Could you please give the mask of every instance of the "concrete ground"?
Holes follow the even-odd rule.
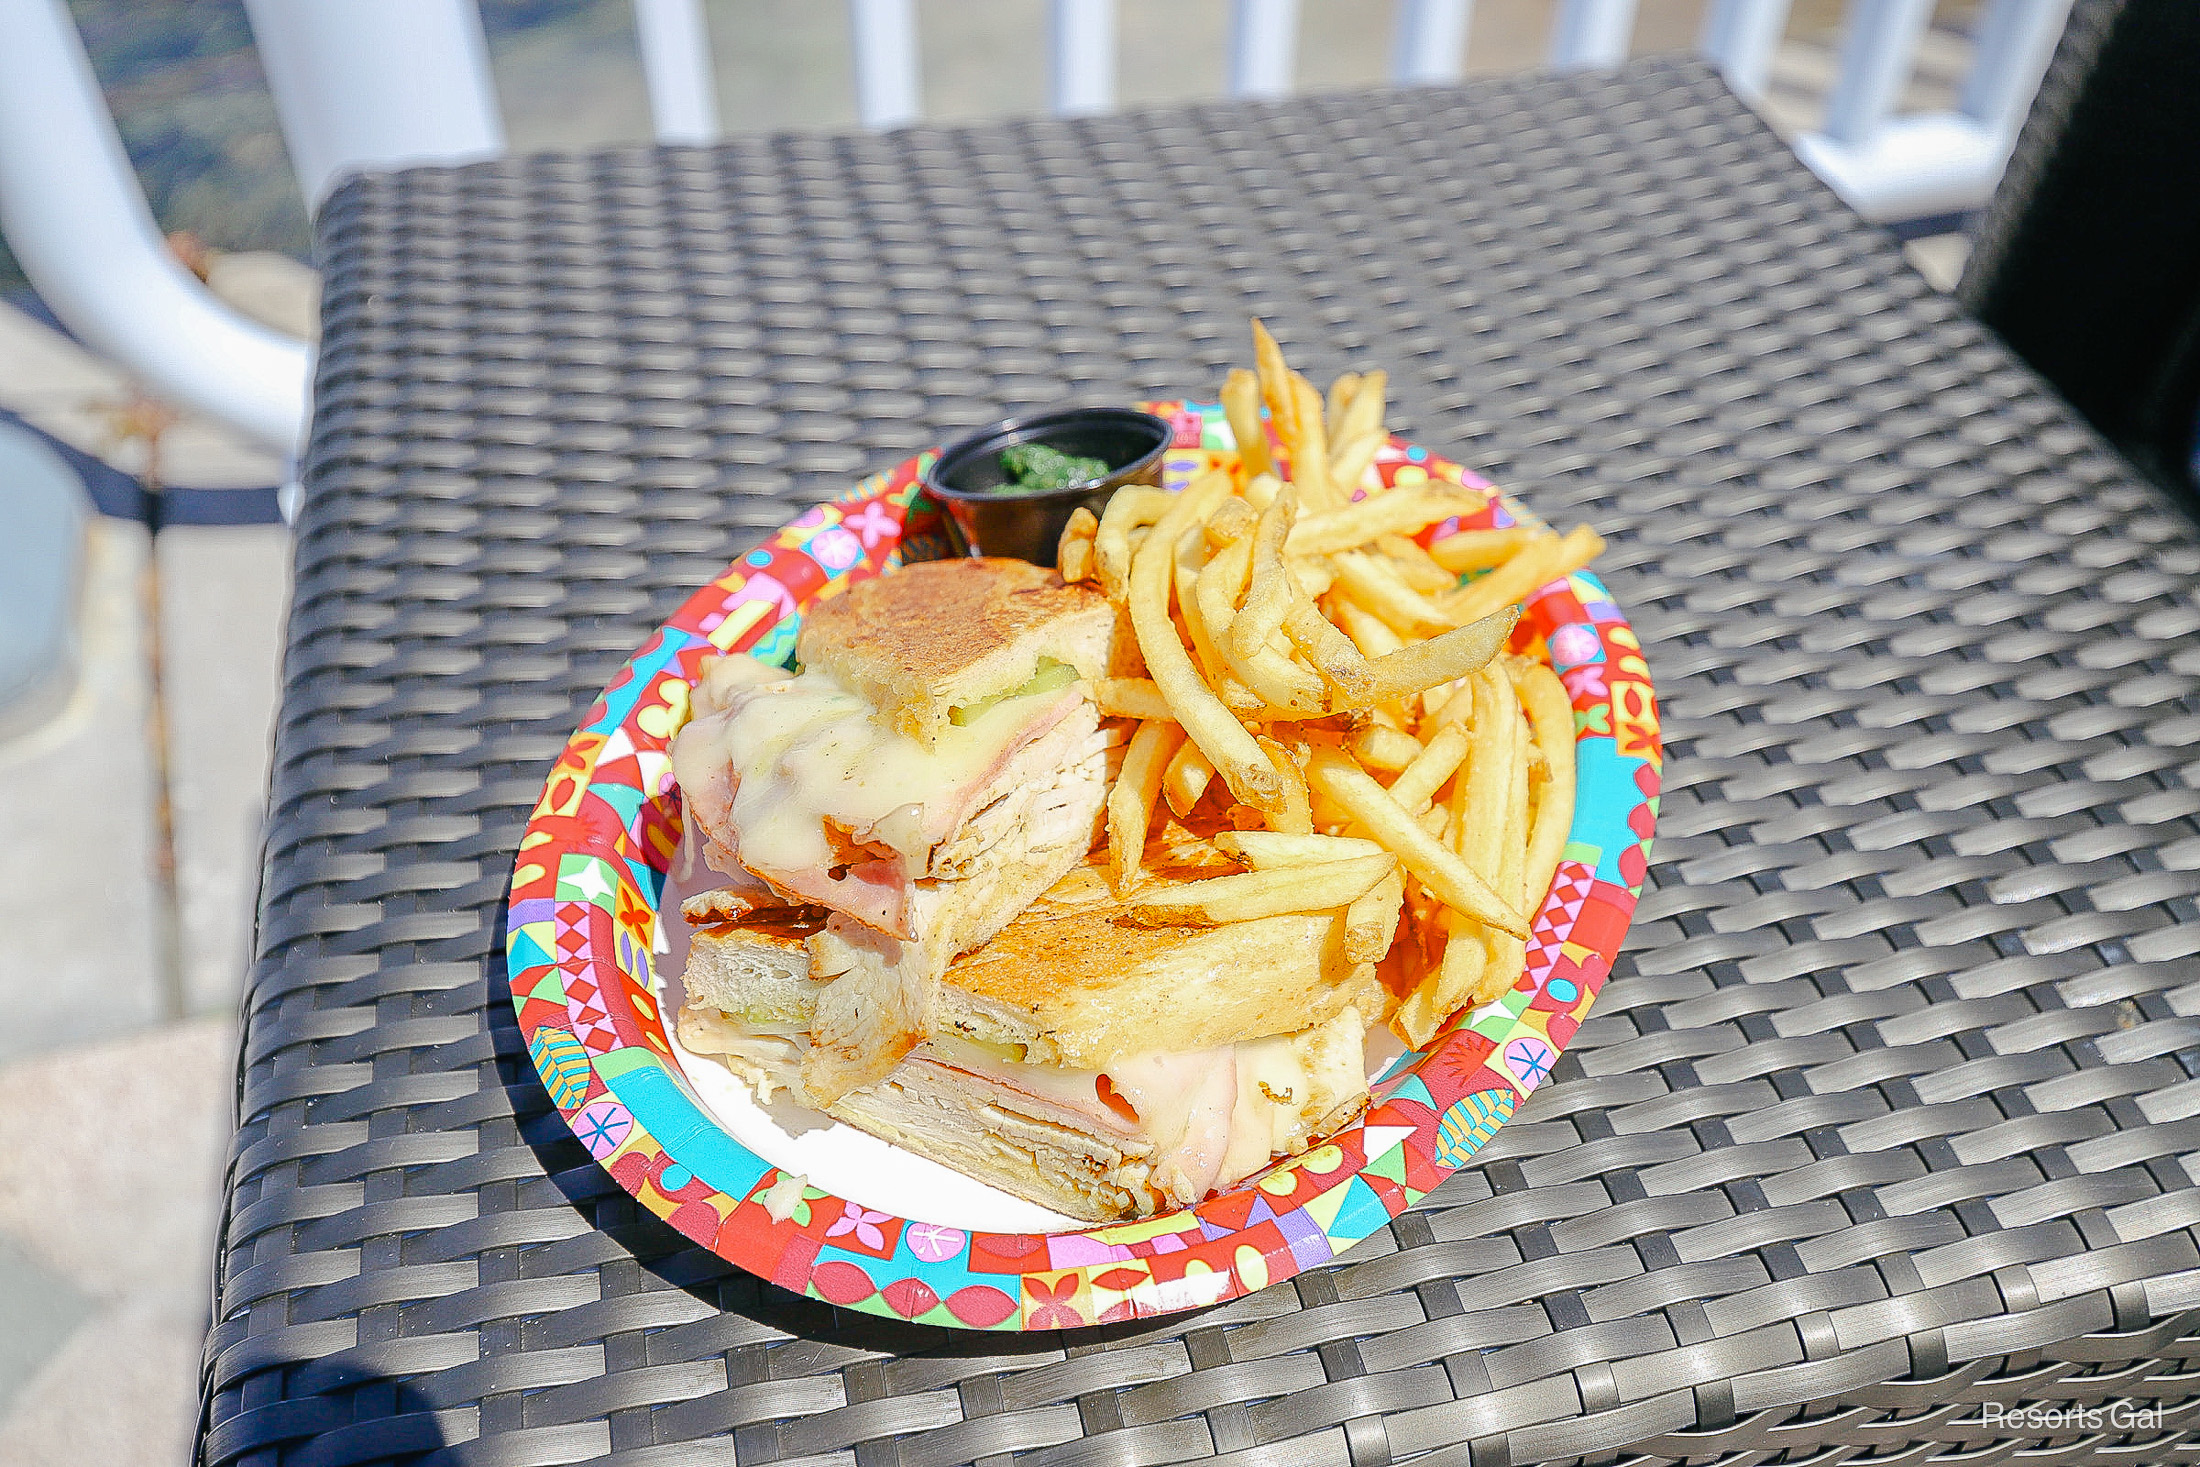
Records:
[[[83,547],[73,684],[57,713],[0,746],[0,1004],[10,1016],[9,1043],[0,1054],[0,1465],[183,1463],[190,1452],[223,1164],[232,1124],[236,1010],[249,950],[264,791],[288,585],[289,533],[280,525],[172,526],[153,538],[136,522],[93,517]],[[131,472],[143,470],[146,445],[115,438],[110,407],[132,396],[122,377],[34,319],[0,307],[0,406],[64,442]],[[169,482],[198,490],[270,485],[283,465],[210,422],[184,420],[162,438],[161,456]],[[312,277],[300,267],[248,262],[237,296],[293,324]],[[252,271],[274,282],[253,292]]]
[[[58,715],[0,744],[0,988],[12,1042],[0,1054],[0,1467],[185,1461],[189,1449],[233,1082],[235,1014],[249,952],[262,808],[288,582],[288,532],[276,525],[168,527],[154,546],[142,525],[98,518],[86,537],[76,686]],[[782,0],[714,0],[712,12],[728,127],[850,125],[845,8]],[[646,109],[624,23],[506,48],[495,59],[516,149],[645,139]],[[0,409],[129,473],[145,469],[147,445],[122,433],[134,395],[121,375],[23,314],[0,307]],[[948,119],[1039,108],[1039,68],[1003,59],[1040,50],[1041,9],[963,3],[922,5],[927,114]],[[1121,61],[1126,104],[1218,93],[1227,0],[1123,0]],[[1811,126],[1831,75],[1839,0],[1799,0],[1765,110],[1785,132]],[[204,489],[278,483],[283,466],[211,423],[186,418],[162,435],[160,464],[168,482]],[[1368,85],[1384,76],[1386,32],[1330,4],[1304,9],[1299,66],[1305,86]],[[276,259],[235,257],[218,263],[212,285],[256,316],[304,335],[312,331],[313,277]],[[1484,0],[1474,8],[1470,73],[1535,66],[1545,51],[1552,0]],[[1638,50],[1682,50],[1691,43],[1701,0],[1643,0]],[[1937,33],[1926,45],[1906,106],[1947,105],[1961,71],[1962,46]],[[603,85],[585,97],[549,83],[572,69],[556,45],[598,47],[608,59]],[[1962,267],[1963,240],[1953,235],[1910,247],[1918,267],[1945,289]],[[1959,24],[1972,7],[1949,0],[1940,19]]]

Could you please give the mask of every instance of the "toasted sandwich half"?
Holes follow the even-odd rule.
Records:
[[[693,696],[693,718],[674,740],[672,762],[707,865],[737,882],[733,899],[766,912],[811,908],[823,915],[801,943],[834,953],[817,997],[803,1069],[808,1097],[823,1104],[879,1079],[927,1035],[939,979],[954,958],[983,944],[1085,857],[1103,816],[1110,747],[1121,739],[1102,725],[1092,691],[1110,659],[1116,616],[1100,593],[1021,561],[971,559],[920,564],[858,585],[809,611],[798,645],[799,676],[737,655],[713,660]]]
[[[1075,869],[986,945],[948,966],[923,1040],[878,1082],[821,1103],[827,1114],[1026,1199],[1092,1222],[1128,1218],[1198,1201],[1340,1126],[1366,1102],[1365,1035],[1383,1000],[1371,970],[1348,963],[1336,914],[1294,914],[1212,928],[1133,925],[1110,893],[1099,861]],[[803,1095],[802,1072],[835,952],[820,912],[755,912],[724,921],[710,905],[690,901],[692,933],[678,1033],[690,1052],[717,1055],[766,1099],[782,1087]]]

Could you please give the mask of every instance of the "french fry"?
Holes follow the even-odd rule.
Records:
[[[1368,706],[1418,693],[1440,684],[1451,682],[1487,664],[1503,647],[1518,616],[1518,607],[1507,605],[1479,621],[1431,639],[1415,642],[1369,662],[1374,685],[1364,699],[1337,699],[1343,706]]]
[[[1079,504],[1073,511],[1058,542],[1057,560],[1064,582],[1071,585],[1093,579],[1094,561],[1093,543],[1098,531],[1098,519],[1089,508]]]
[[[1333,711],[1319,675],[1293,660],[1289,654],[1271,645],[1242,660],[1236,668],[1253,692],[1263,700],[1264,708],[1302,718],[1322,717]]]
[[[1511,527],[1502,529],[1463,531],[1436,540],[1429,548],[1430,555],[1440,566],[1456,574],[1490,569],[1505,562],[1538,536],[1538,532],[1526,527]]]
[[[1242,498],[1230,498],[1208,520],[1204,528],[1205,537],[1209,546],[1216,549],[1245,538],[1253,532],[1258,520],[1258,511]]]
[[[1373,614],[1347,598],[1334,596],[1330,598],[1336,624],[1341,626],[1365,655],[1372,659],[1385,656],[1405,646],[1404,639]]]
[[[1472,747],[1464,775],[1465,798],[1458,814],[1461,826],[1458,854],[1500,894],[1507,805],[1516,766],[1524,766],[1526,732],[1509,678],[1495,666],[1486,666],[1475,675],[1471,738]],[[1515,894],[1505,899],[1517,905],[1519,898]]]
[[[1345,413],[1359,386],[1360,378],[1357,373],[1347,372],[1334,379],[1327,397],[1326,420],[1331,426],[1333,436],[1338,424],[1342,422]]]
[[[1248,709],[1241,715],[1247,722],[1264,725],[1290,725],[1293,738],[1301,740],[1338,743],[1370,722],[1371,716],[1368,712],[1355,710],[1312,713],[1273,704],[1259,704]]]
[[[1355,490],[1364,487],[1363,480],[1385,440],[1381,434],[1370,432],[1332,443],[1328,466],[1328,477],[1338,499],[1348,501]]]
[[[1457,492],[1441,493],[1425,487],[1381,493],[1342,507],[1315,514],[1305,514],[1295,523],[1285,548],[1293,556],[1325,555],[1362,546],[1390,534],[1411,534],[1471,507]]]
[[[1538,790],[1524,865],[1524,890],[1527,901],[1538,906],[1549,890],[1572,823],[1576,778],[1573,717],[1570,699],[1563,684],[1549,667],[1529,659],[1508,657],[1504,660],[1546,765],[1546,775]]]
[[[1350,736],[1346,746],[1363,766],[1393,772],[1402,772],[1426,752],[1421,743],[1409,733],[1376,723]]]
[[[1444,840],[1450,817],[1449,809],[1440,805],[1428,805],[1415,815],[1416,821],[1430,838],[1440,843]]]
[[[1277,808],[1268,811],[1270,829],[1280,833],[1296,835],[1314,834],[1309,787],[1303,772],[1289,750],[1273,739],[1261,735],[1257,740],[1258,745],[1267,755],[1282,789]]]
[[[1304,377],[1293,372],[1292,383],[1297,416],[1294,436],[1289,446],[1291,477],[1306,504],[1320,509],[1341,503],[1344,497],[1332,488],[1328,471],[1329,454],[1327,432],[1322,420],[1321,397]]]
[[[1476,1006],[1493,1002],[1517,985],[1525,967],[1525,941],[1502,935],[1492,935],[1485,940],[1485,966],[1470,990],[1469,1002]]]
[[[1343,628],[1365,655],[1372,660],[1403,649],[1405,641],[1380,620],[1343,595],[1333,595],[1327,599],[1334,621]],[[1373,704],[1369,713],[1395,728],[1404,729],[1412,726],[1408,711],[1401,701]]]
[[[1476,991],[1487,964],[1487,950],[1478,933],[1465,929],[1468,923],[1448,935],[1438,968],[1408,996],[1391,1022],[1394,1030],[1413,1048],[1425,1048],[1449,1017]]]
[[[1231,372],[1222,392],[1239,459],[1175,497],[1142,487],[1123,491],[1100,518],[1073,519],[1057,550],[1066,578],[1095,581],[1128,617],[1135,640],[1116,661],[1094,692],[1116,738],[1129,737],[1108,802],[1109,879],[1142,924],[1221,924],[1289,912],[1334,913],[1356,981],[1371,985],[1366,1009],[1421,1046],[1463,1007],[1499,996],[1524,970],[1528,918],[1547,891],[1571,823],[1575,779],[1571,700],[1551,670],[1529,658],[1502,655],[1524,595],[1590,561],[1603,543],[1585,526],[1563,537],[1524,526],[1453,533],[1425,548],[1415,536],[1484,509],[1478,492],[1436,480],[1383,489],[1369,470],[1386,439],[1384,373],[1342,374],[1323,398],[1254,321],[1255,370]],[[1244,873],[1162,886],[1141,870],[1148,836],[1239,861]],[[1220,779],[1230,795],[1192,825],[1155,822],[1157,801],[1186,821]]]
[[[1225,854],[1257,870],[1320,864],[1350,858],[1384,854],[1380,844],[1360,838],[1314,834],[1291,834],[1260,830],[1224,832],[1215,837],[1213,844]]]
[[[1088,539],[1071,539],[1065,537],[1058,550],[1058,565],[1065,584],[1077,584],[1092,581],[1095,577],[1095,558],[1092,541]]]
[[[1154,524],[1167,512],[1177,497],[1162,490],[1139,486],[1118,489],[1109,500],[1094,536],[1095,568],[1101,588],[1111,602],[1122,605],[1132,560],[1131,531]]]
[[[1238,538],[1217,548],[1199,574],[1193,593],[1200,604],[1200,613],[1210,632],[1225,648],[1234,649],[1234,634],[1238,603],[1247,586],[1254,549],[1249,540]]]
[[[1384,431],[1384,415],[1386,404],[1387,372],[1377,369],[1363,374],[1358,380],[1355,391],[1341,416],[1333,414],[1329,429],[1333,443],[1371,434],[1380,441],[1387,436]]]
[[[1428,718],[1436,723],[1463,722],[1471,718],[1473,685],[1471,675],[1447,684],[1440,684],[1424,692],[1424,698],[1435,699],[1428,709]]]
[[[1532,543],[1513,558],[1451,594],[1443,603],[1444,609],[1464,622],[1486,616],[1503,606],[1518,603],[1540,587],[1588,564],[1602,550],[1602,539],[1584,525],[1562,537],[1545,537]]]
[[[1266,643],[1248,656],[1237,648],[1237,634],[1244,615],[1231,610],[1240,593],[1244,591],[1254,546],[1240,539],[1220,549],[1200,576],[1194,591],[1197,614],[1230,671],[1258,700],[1253,708],[1236,708],[1241,713],[1263,714],[1269,710],[1291,718],[1320,717],[1328,711],[1321,679],[1311,670],[1298,666],[1285,654]],[[1187,625],[1193,619],[1187,607]]]
[[[1547,580],[1546,569],[1557,563],[1563,540],[1556,534],[1542,534],[1533,537],[1500,564],[1471,581],[1461,585],[1442,599],[1448,608],[1481,606],[1493,609],[1508,601],[1517,602]]]
[[[1269,410],[1271,423],[1278,437],[1288,446],[1296,440],[1297,403],[1291,387],[1291,373],[1278,345],[1261,320],[1255,318],[1252,322],[1257,376],[1262,397]]]
[[[1196,744],[1186,740],[1174,753],[1163,776],[1162,792],[1171,811],[1181,819],[1197,804],[1215,775],[1214,766]]]
[[[1185,738],[1182,728],[1174,722],[1153,721],[1142,723],[1130,742],[1122,769],[1108,795],[1106,821],[1111,885],[1118,897],[1125,896],[1137,880],[1152,813],[1168,764]]]
[[[1348,962],[1380,962],[1393,945],[1403,908],[1404,877],[1394,870],[1367,892],[1352,902],[1346,911],[1344,948]]]
[[[1369,662],[1349,637],[1320,614],[1312,600],[1296,588],[1284,624],[1285,635],[1314,665],[1322,677],[1348,698],[1365,697],[1373,687],[1373,675]]]
[[[1177,538],[1173,576],[1176,601],[1197,662],[1210,687],[1219,683],[1227,667],[1216,648],[1208,625],[1196,596],[1196,586],[1206,562],[1206,544],[1201,526],[1192,525]]]
[[[1153,680],[1186,735],[1199,744],[1237,798],[1273,815],[1285,797],[1281,779],[1252,736],[1204,681],[1179,638],[1169,611],[1176,536],[1204,519],[1231,490],[1227,474],[1209,474],[1179,494],[1139,550],[1132,564],[1128,595],[1133,630]]]
[[[1526,919],[1456,853],[1430,837],[1381,785],[1340,751],[1314,747],[1306,770],[1310,786],[1337,804],[1362,825],[1444,904],[1490,925],[1523,938],[1527,935]]]
[[[1261,386],[1255,372],[1240,368],[1229,371],[1222,388],[1221,399],[1246,478],[1272,473],[1272,466],[1266,430],[1261,417]]]
[[[1415,812],[1425,805],[1462,764],[1469,750],[1469,736],[1458,723],[1445,722],[1438,728],[1421,751],[1390,786],[1391,795],[1406,811]]]
[[[1175,716],[1153,681],[1146,678],[1104,678],[1099,681],[1095,690],[1096,701],[1103,716],[1132,718],[1144,721],[1175,722]]]
[[[1586,567],[1602,555],[1606,545],[1603,538],[1587,525],[1578,525],[1565,536],[1562,554],[1550,573],[1552,579],[1571,574]]]
[[[1302,912],[1315,912],[1347,907],[1398,867],[1395,858],[1387,852],[1326,863],[1215,877],[1189,883],[1149,886],[1128,898],[1131,919],[1144,925],[1222,924]]]
[[[1374,542],[1375,549],[1385,556],[1403,581],[1412,588],[1425,594],[1440,594],[1448,592],[1457,585],[1457,577],[1437,564],[1418,542],[1405,535],[1385,535]]]
[[[1273,500],[1261,514],[1251,541],[1250,582],[1242,607],[1232,623],[1231,643],[1239,659],[1248,659],[1265,647],[1272,636],[1280,630],[1291,606],[1292,589],[1282,555],[1298,511],[1299,495],[1297,484],[1287,483],[1280,486]]]
[[[1526,752],[1527,733],[1516,705],[1510,715],[1514,748],[1519,755],[1511,768],[1507,792],[1498,889],[1510,899],[1520,901],[1531,920],[1543,894],[1537,893],[1531,902],[1524,891],[1525,863],[1529,833],[1528,819],[1529,785]],[[1488,955],[1485,970],[1473,989],[1473,1002],[1479,1004],[1493,1001],[1517,983],[1525,967],[1525,940],[1510,935],[1491,933],[1484,943]],[[1501,674],[1500,679],[1510,693],[1510,680]]]
[[[1383,562],[1360,551],[1343,551],[1328,558],[1344,594],[1405,638],[1445,631],[1463,624],[1449,609],[1429,600],[1408,586]]]

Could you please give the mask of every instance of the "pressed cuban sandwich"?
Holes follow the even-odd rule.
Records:
[[[1102,817],[1114,729],[1102,727],[1092,689],[1109,668],[1116,616],[1102,595],[1022,561],[968,559],[921,564],[855,586],[809,611],[797,647],[799,674],[736,654],[711,661],[693,695],[693,717],[673,741],[673,766],[704,862],[732,884],[712,897],[720,918],[805,911],[816,920],[758,927],[801,948],[811,988],[801,1078],[806,1097],[824,1105],[880,1080],[931,1032],[940,979],[953,959],[984,944],[1085,857]]]
[[[1210,928],[1133,923],[1109,891],[1101,858],[1074,869],[981,948],[952,962],[938,988],[924,1039],[877,1083],[817,1103],[831,1116],[1058,1212],[1094,1221],[1134,1217],[1197,1200],[1301,1149],[1351,1116],[1366,1100],[1364,1033],[1381,1000],[1369,970],[1346,960],[1338,913],[1298,913]],[[831,919],[820,907],[755,908],[733,917],[715,892],[686,904],[693,929],[678,1034],[691,1053],[716,1055],[765,1098],[783,1087],[800,1095],[820,1005],[836,980],[819,976],[819,954],[832,954]],[[1153,857],[1162,873],[1186,879],[1213,873],[1188,849]]]

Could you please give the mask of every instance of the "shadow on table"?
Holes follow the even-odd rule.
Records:
[[[432,1389],[435,1377],[392,1379],[357,1371],[344,1363],[352,1351],[294,1368],[285,1384],[286,1400],[261,1409],[237,1412],[211,1431],[204,1430],[205,1415],[191,1467],[225,1467],[243,1460],[272,1460],[287,1447],[295,1451],[305,1437],[316,1460],[338,1462],[401,1462],[410,1467],[454,1467],[456,1459],[445,1455],[443,1448],[463,1445],[478,1434],[478,1414],[469,1401],[439,1401]]]
[[[1156,1334],[1179,1332],[1203,1310],[1164,1318],[1024,1334],[947,1328],[861,1313],[800,1295],[757,1278],[699,1245],[635,1200],[588,1152],[551,1101],[519,1031],[504,963],[504,916],[500,912],[487,969],[488,1021],[521,1138],[537,1158],[549,1182],[593,1229],[619,1246],[647,1278],[627,1293],[674,1287],[722,1311],[737,1314],[791,1337],[831,1343],[855,1351],[897,1356],[1051,1356],[1067,1348],[1131,1342]],[[607,1275],[604,1293],[611,1298],[613,1283]]]

